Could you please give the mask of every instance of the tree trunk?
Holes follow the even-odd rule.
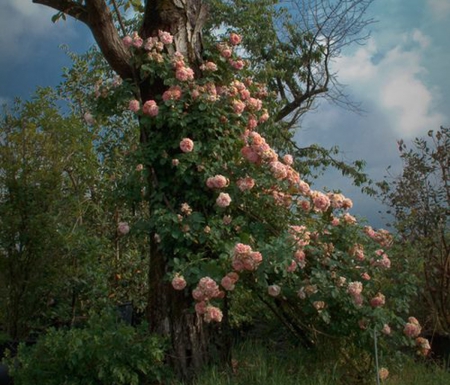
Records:
[[[159,252],[154,233],[150,234],[148,279],[149,283],[149,291],[147,309],[147,318],[152,332],[169,337],[171,344],[168,361],[180,378],[191,379],[209,359],[210,353],[209,347],[211,339],[210,325],[205,325],[204,321],[194,312],[193,301],[190,292],[176,292],[166,280],[167,264],[170,257]],[[75,18],[86,24],[91,30],[101,51],[113,70],[126,80],[130,80],[140,89],[137,97],[142,105],[148,100],[154,99],[165,91],[164,79],[153,79],[152,83],[139,77],[140,70],[131,64],[130,53],[125,49],[119,32],[113,21],[114,8],[110,8],[105,0],[87,0],[83,3],[72,0],[31,0],[35,3],[46,5]],[[159,30],[170,32],[174,37],[175,49],[184,55],[198,77],[202,57],[202,31],[207,15],[207,9],[201,0],[146,0],[142,25],[138,35],[144,39],[158,35]],[[152,166],[148,164],[148,187],[152,189],[157,188],[156,173]],[[140,142],[144,147],[148,142],[149,128],[141,123]],[[221,353],[222,357],[229,357],[229,343],[222,345]],[[152,214],[152,207],[150,207],[150,218]]]

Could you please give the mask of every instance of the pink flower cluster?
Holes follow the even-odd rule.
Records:
[[[216,201],[217,206],[221,207],[222,208],[228,207],[231,203],[231,198],[229,194],[221,192],[217,198]]]
[[[373,266],[380,267],[385,269],[389,269],[391,266],[391,262],[388,256],[384,251],[383,249],[380,249],[374,252],[378,257],[382,257],[381,258],[375,259],[371,259],[371,263]]]
[[[415,338],[419,336],[422,330],[419,321],[414,317],[409,317],[407,322],[403,330],[403,333],[408,337]]]
[[[237,243],[234,248],[234,252],[232,262],[232,266],[234,270],[239,271],[247,270],[248,271],[252,271],[256,270],[262,261],[262,257],[261,253],[252,250],[251,246],[241,243]]]
[[[290,237],[293,241],[298,247],[302,248],[310,244],[311,237],[311,233],[307,230],[306,226],[302,226],[292,225],[290,226],[289,226],[288,230]]]
[[[354,281],[356,282],[350,282],[348,285],[347,292],[352,296],[354,304],[357,306],[361,306],[363,302],[362,292],[363,288],[363,284],[358,281]]]
[[[370,300],[370,304],[373,308],[380,307],[384,305],[385,305],[385,296],[381,293],[377,293],[377,295]]]
[[[130,229],[129,224],[126,222],[119,222],[117,228],[118,234],[121,235],[125,235],[129,233]]]
[[[172,86],[167,90],[163,93],[162,97],[164,101],[174,100],[178,100],[181,98],[182,94],[182,90],[180,86],[176,85],[174,86]]]
[[[231,272],[226,275],[226,276],[222,278],[221,283],[221,285],[225,290],[230,291],[234,290],[235,286],[235,284],[238,280],[239,279],[239,275],[235,272]]]
[[[164,49],[164,45],[168,44],[172,44],[173,40],[173,36],[168,32],[159,30],[158,33],[158,37],[152,37],[148,38],[145,42],[139,35],[136,31],[132,33],[132,36],[127,35],[122,39],[123,43],[127,48],[134,47],[139,49],[143,47],[146,51],[150,51],[154,49],[160,52]]]
[[[183,138],[180,143],[179,146],[182,152],[187,153],[192,152],[194,148],[194,143],[191,139],[187,138]]]
[[[229,179],[222,175],[216,175],[208,178],[206,182],[207,187],[213,189],[220,189],[224,188],[228,186],[230,182]]]
[[[180,291],[184,289],[185,288],[187,284],[183,276],[177,273],[174,278],[173,278],[171,283],[173,288],[176,290]]]
[[[364,250],[364,246],[360,244],[355,244],[349,251],[350,256],[355,257],[357,261],[362,261],[365,259]]]
[[[428,355],[431,349],[431,347],[428,340],[425,338],[421,337],[417,337],[415,341],[416,345],[418,348],[417,354],[422,356],[424,357]]]
[[[220,291],[219,287],[215,281],[209,277],[204,277],[200,279],[200,280],[196,288],[192,291],[192,295],[195,301],[197,301],[195,307],[196,313],[203,316],[204,320],[209,323],[210,321],[221,322],[223,316],[222,311],[218,308],[209,304],[209,300],[216,298],[223,298],[224,292]]]
[[[249,177],[244,177],[246,178],[241,178],[236,181],[236,184],[240,191],[244,191],[251,190],[255,185],[255,181],[253,178]]]
[[[281,291],[281,289],[279,285],[273,284],[274,285],[269,285],[267,290],[269,295],[273,297],[276,297],[280,295]]]
[[[342,209],[346,210],[352,208],[353,204],[353,203],[350,199],[345,197],[343,194],[337,193],[329,193],[327,194],[330,200],[331,206],[335,209]]]
[[[157,116],[159,111],[159,108],[154,100],[149,100],[145,102],[143,106],[143,113],[146,115],[153,117]]]
[[[378,229],[380,230],[376,231],[370,226],[365,226],[364,228],[364,232],[372,239],[379,244],[380,244],[381,247],[388,248],[392,245],[393,241],[393,237],[389,232],[389,231],[382,229]]]

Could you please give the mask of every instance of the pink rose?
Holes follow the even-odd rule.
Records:
[[[173,100],[178,100],[180,99],[182,95],[182,91],[181,87],[176,85],[177,86],[172,86],[167,90],[164,92],[162,97],[164,101]]]
[[[383,381],[387,379],[389,375],[389,373],[388,369],[387,369],[383,367],[381,369],[380,367],[378,374],[381,381]]]
[[[357,282],[351,282],[348,284],[348,288],[347,291],[350,295],[355,296],[361,294],[361,293],[363,289],[363,285],[361,282],[355,281]]]
[[[129,103],[129,110],[136,113],[137,112],[140,110],[140,102],[137,100],[131,100]]]
[[[231,198],[229,194],[221,192],[216,200],[216,204],[220,207],[224,208],[230,205],[231,202]]]
[[[132,44],[133,42],[133,38],[132,40],[131,36],[127,35],[128,36],[123,37],[122,41],[125,46],[125,47],[129,48]]]
[[[325,305],[325,302],[323,301],[314,301],[313,303],[313,307],[319,312],[324,309]]]
[[[384,325],[381,331],[384,335],[390,335],[391,333],[391,329],[389,325],[388,324],[384,324]]]
[[[179,290],[179,291],[183,290],[186,286],[186,282],[183,276],[182,276],[178,274],[173,278],[172,282],[172,286],[175,290]]]
[[[228,186],[229,184],[229,179],[222,175],[216,175],[213,177],[209,177],[206,182],[207,187],[212,188],[220,189]]]
[[[421,328],[420,324],[416,323],[408,322],[405,326],[403,332],[407,337],[415,338],[419,336],[421,332]],[[412,318],[414,317],[409,317]]]
[[[221,281],[221,284],[224,289],[228,291],[234,290],[235,286],[235,282],[231,277],[227,275],[228,276],[223,277]]]
[[[254,179],[250,177],[248,177],[244,178],[238,179],[236,183],[238,187],[241,191],[244,191],[252,189],[254,187],[255,183]]]
[[[172,44],[173,40],[173,36],[168,32],[159,30],[158,33],[159,38],[163,44]]]
[[[119,222],[118,225],[117,230],[120,235],[126,235],[130,230],[130,228],[127,222]]]
[[[187,67],[181,67],[176,70],[175,76],[177,80],[185,82],[184,81],[194,80],[194,73],[192,69]]]
[[[270,285],[268,288],[268,294],[273,297],[277,297],[281,292],[281,288],[277,285],[273,284],[275,285]]]
[[[209,61],[205,63],[200,67],[202,71],[208,71],[213,72],[217,71],[218,68],[216,64],[210,61]]]
[[[158,115],[159,109],[155,101],[153,100],[149,100],[145,102],[143,106],[143,112],[144,114],[149,116],[154,117]]]
[[[230,36],[229,40],[231,45],[235,46],[241,43],[242,39],[243,38],[239,35],[235,33],[231,33]]]
[[[208,323],[212,321],[219,322],[221,322],[223,315],[222,311],[218,308],[213,306],[209,306],[206,308],[206,312],[204,315],[204,320]]]
[[[194,143],[191,139],[187,138],[183,138],[180,143],[180,147],[181,151],[185,153],[192,152],[194,148]]]
[[[385,297],[383,294],[379,293],[375,296],[375,297],[370,300],[370,305],[374,308],[383,306],[385,303]]]

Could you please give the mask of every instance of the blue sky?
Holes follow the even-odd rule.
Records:
[[[450,125],[450,77],[448,71],[450,60],[450,0],[375,0],[369,10],[368,16],[376,19],[377,23],[370,25],[371,36],[366,45],[351,48],[333,63],[333,69],[337,71],[340,82],[346,85],[346,93],[355,101],[360,103],[365,112],[359,115],[323,101],[314,112],[306,115],[296,138],[301,147],[316,142],[324,146],[339,145],[346,159],[366,159],[368,174],[375,180],[381,180],[389,165],[395,174],[401,171],[396,142],[399,139],[410,140],[417,136],[425,136],[428,130]],[[70,20],[53,24],[50,19],[55,12],[43,6],[32,4],[31,0],[4,0],[0,4],[0,103],[11,101],[16,96],[26,99],[31,96],[37,86],[51,86],[59,84],[62,66],[70,66],[70,61],[59,46],[66,43],[73,52],[84,52],[93,42],[89,31],[83,24]],[[356,202],[352,213],[368,218],[375,227],[383,227],[385,219],[376,212],[385,209],[371,199],[362,195],[337,173],[327,172],[314,188],[339,188]]]

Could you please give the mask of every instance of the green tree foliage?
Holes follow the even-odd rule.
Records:
[[[450,245],[450,132],[448,128],[441,127],[437,132],[430,131],[427,138],[415,138],[412,148],[408,148],[402,140],[398,144],[403,166],[402,174],[381,184],[384,201],[392,208],[391,212],[394,217],[394,225],[397,231],[403,257],[413,262],[420,274],[422,291],[421,296],[424,300],[424,307],[420,310],[426,314],[428,328],[432,331],[448,333],[450,329],[450,281],[449,277]]]
[[[30,321],[39,319],[44,310],[49,310],[46,305],[54,302],[56,293],[60,291],[65,282],[57,276],[68,278],[67,268],[82,258],[79,248],[81,234],[79,230],[85,212],[90,208],[84,196],[88,192],[96,167],[96,159],[89,134],[78,117],[62,117],[58,112],[56,95],[52,91],[44,89],[39,91],[32,101],[24,103],[17,101],[11,111],[6,110],[1,125],[0,167],[1,211],[0,249],[2,305],[2,312],[8,331],[13,338],[22,337],[29,333]]]

